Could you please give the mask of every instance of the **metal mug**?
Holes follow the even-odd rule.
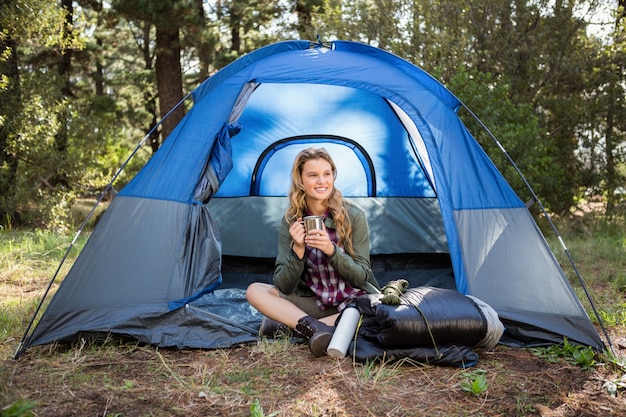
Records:
[[[321,216],[307,216],[303,218],[306,234],[308,235],[310,230],[316,229],[323,230],[323,217]]]

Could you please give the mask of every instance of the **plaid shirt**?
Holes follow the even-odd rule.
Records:
[[[305,250],[306,266],[304,279],[307,285],[316,294],[315,301],[321,311],[333,306],[341,311],[347,307],[352,299],[360,295],[367,294],[364,290],[352,287],[348,281],[341,277],[337,271],[329,264],[326,256],[321,250],[307,246]],[[336,250],[344,250],[338,243],[337,234],[335,229],[326,227],[326,230],[331,240],[337,246]]]

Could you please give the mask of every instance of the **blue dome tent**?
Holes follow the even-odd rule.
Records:
[[[222,348],[256,341],[260,315],[244,301],[243,291],[251,281],[270,281],[277,244],[278,225],[286,207],[290,170],[295,155],[306,146],[325,146],[338,165],[337,188],[368,212],[373,270],[382,286],[391,279],[406,278],[414,285],[436,285],[480,298],[494,308],[507,328],[500,342],[514,346],[534,346],[563,342],[563,338],[601,351],[604,345],[524,202],[517,196],[456,114],[463,104],[439,82],[415,65],[377,48],[353,42],[337,41],[327,45],[305,41],[289,41],[266,46],[239,59],[207,79],[191,95],[195,104],[143,169],[117,194],[33,330],[24,337],[19,350],[56,341],[70,341],[85,333],[114,333],[159,346],[202,348]]]

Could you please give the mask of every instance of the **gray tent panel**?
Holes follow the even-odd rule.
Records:
[[[82,252],[58,290],[64,297],[53,297],[44,315],[30,338],[29,344],[34,345],[67,340],[82,332],[119,332],[152,343],[156,340],[162,346],[182,346],[187,338],[184,333],[193,332],[194,326],[208,326],[195,313],[190,315],[184,305],[219,285],[221,276],[221,248],[218,230],[205,205],[191,205],[168,201],[117,196],[106,212]],[[190,320],[195,324],[189,329],[182,325]],[[185,328],[184,332],[173,331],[170,326]]]
[[[437,200],[433,198],[381,197],[369,198],[350,197],[348,198],[366,211],[370,233],[370,251],[371,255],[403,253],[448,253],[447,241]],[[276,256],[279,224],[288,204],[286,197],[237,197],[233,198],[214,198],[207,204],[220,230],[224,255],[229,255],[272,258]]]
[[[501,309],[497,311],[500,319],[505,326],[506,330],[500,342],[510,346],[522,347],[537,346],[544,346],[551,343],[563,343],[565,333],[569,342],[591,347],[600,351],[604,349],[603,343],[599,338],[598,334],[586,316],[561,316],[553,314],[535,314],[529,311],[520,312],[512,309]]]
[[[471,294],[485,301],[496,310],[503,320],[515,318],[516,322],[526,323],[525,330],[520,330],[519,336],[560,342],[563,338],[558,334],[569,334],[571,339],[583,344],[596,347],[600,345],[597,333],[544,238],[528,210],[524,208],[511,209],[488,209],[455,211],[455,217]],[[543,332],[532,329],[533,325],[547,330]]]

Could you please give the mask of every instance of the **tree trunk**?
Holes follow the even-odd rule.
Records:
[[[48,183],[53,186],[58,185],[65,187],[69,187],[69,180],[67,174],[67,165],[66,167],[69,130],[68,124],[70,116],[66,106],[63,106],[61,111],[57,114],[58,122],[58,129],[55,135],[55,146],[58,158],[59,158],[58,171],[51,179]],[[68,48],[63,50],[58,66],[58,70],[59,80],[61,84],[60,92],[61,98],[68,99],[72,96],[70,76],[71,74],[72,49]],[[70,39],[73,24],[73,15],[74,9],[72,0],[62,0],[61,6],[66,12],[64,32],[64,39]]]
[[[151,119],[147,131],[152,132],[148,140],[148,144],[151,148],[153,154],[157,151],[160,145],[158,129],[153,132],[153,130],[157,124],[157,119],[156,98],[150,91],[146,90],[144,93],[144,106],[147,112],[151,117]],[[142,55],[144,63],[144,69],[150,72],[153,70],[153,57],[150,50],[150,42],[151,44],[150,34],[151,24],[148,22],[143,22],[142,39]]]
[[[205,36],[201,36],[200,42],[197,46],[197,53],[199,62],[198,81],[200,83],[209,77],[209,70],[211,63],[211,50]],[[203,0],[194,0],[194,3],[200,27],[199,30],[201,34],[206,30],[206,15],[203,4]]]
[[[17,44],[9,33],[7,37],[0,37],[0,51],[6,58],[0,61],[0,73],[5,75],[8,81],[5,89],[0,90],[0,113],[5,119],[0,125],[0,224],[7,226],[20,221],[17,217],[15,197],[18,162],[17,156],[12,148],[11,143],[15,140],[17,132],[18,116],[21,112],[22,105],[17,54]]]
[[[170,110],[181,101],[183,97],[182,86],[182,72],[180,60],[180,40],[178,27],[157,27],[156,34],[156,73],[159,103],[159,109],[162,120]],[[184,115],[184,107],[180,106],[162,122],[161,129],[161,137],[165,140],[176,126],[182,119]]]
[[[624,67],[620,63],[618,57],[611,57],[610,61],[610,73],[608,90],[609,94],[607,105],[607,114],[605,140],[606,166],[606,209],[607,215],[611,216],[614,212],[615,207],[617,203],[615,193],[618,183],[616,168],[615,142],[614,133],[616,106],[616,93],[619,83],[623,82],[623,73]],[[626,6],[626,0],[619,0],[618,5],[618,12],[616,17],[614,33],[616,38],[619,30],[621,21],[624,17],[624,9]]]
[[[612,214],[615,203],[616,175],[614,149],[614,143],[613,132],[615,117],[615,95],[616,83],[612,75],[608,87],[609,91],[605,139],[606,167],[606,210],[608,215]]]
[[[299,36],[301,40],[308,40],[306,39],[314,40],[316,35],[315,30],[312,25],[312,21],[313,11],[317,8],[323,8],[324,2],[320,0],[296,0],[294,8],[298,19],[296,25]]]
[[[240,34],[241,20],[241,16],[239,12],[236,8],[231,6],[229,23],[231,35],[231,46],[230,50],[237,53],[237,56],[239,56],[241,48],[241,38]]]
[[[95,92],[97,96],[104,96],[104,68],[102,54],[103,54],[104,44],[102,38],[95,33],[95,37],[97,48],[95,63],[96,68],[94,76]],[[97,12],[97,27],[101,27],[103,25],[102,12],[102,0],[98,3],[94,5],[94,11]]]

